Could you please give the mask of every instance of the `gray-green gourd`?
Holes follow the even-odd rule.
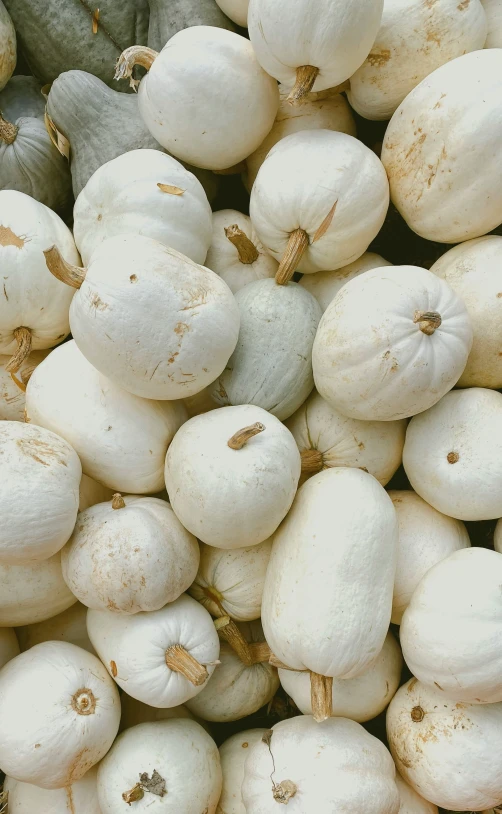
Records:
[[[150,8],[150,16],[148,34],[148,46],[156,51],[160,51],[171,37],[178,32],[188,27],[201,25],[221,27],[235,32],[235,26],[221,10],[214,0],[148,0]]]

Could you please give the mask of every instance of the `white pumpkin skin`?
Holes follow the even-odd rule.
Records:
[[[71,592],[64,581],[61,568],[61,556],[59,552],[45,561],[18,565],[0,565],[0,626],[14,626],[29,625],[52,618],[76,603],[76,598]]]
[[[299,283],[316,298],[320,305],[323,313],[341,288],[352,279],[369,270],[393,265],[379,255],[371,252],[365,252],[359,259],[342,268],[334,270],[321,271],[303,276]]]
[[[98,769],[98,798],[102,814],[123,814],[125,803],[122,795],[133,788],[138,782],[140,775],[146,773],[150,779],[155,769],[165,782],[166,794],[161,797],[145,791],[143,799],[132,804],[143,810],[152,805],[154,810],[168,814],[200,814],[204,812],[215,814],[222,783],[221,768],[217,746],[200,725],[187,719],[175,719],[150,723],[144,723],[127,730],[121,734]]]
[[[193,396],[183,399],[183,403],[186,408],[189,418],[216,408],[216,404],[211,397],[214,383],[213,383]]]
[[[395,781],[397,786],[400,798],[400,803],[399,814],[438,814],[437,806],[429,802],[423,798],[396,773]]]
[[[18,656],[2,669],[0,676],[0,707],[3,725],[2,741],[0,745],[0,765],[7,774],[23,782],[30,783],[49,789],[63,788],[77,781],[107,753],[116,735],[120,718],[120,703],[118,690],[100,662],[95,656],[67,642],[44,642]]]
[[[470,539],[465,525],[460,521],[447,516],[437,511],[414,492],[410,490],[390,490],[388,493],[392,500],[397,516],[399,528],[399,538],[398,557],[394,588],[393,606],[391,621],[395,624],[401,624],[403,614],[408,606],[414,592],[423,576],[437,563],[445,559],[456,551],[470,546]]]
[[[235,734],[225,740],[219,749],[223,781],[222,792],[215,814],[247,814],[243,803],[241,787],[244,776],[245,763],[250,747],[259,742],[266,731],[265,729],[250,729]]]
[[[198,179],[171,156],[154,149],[137,149],[123,154],[99,167],[79,194],[74,207],[74,234],[84,265],[88,264],[93,253],[102,242],[117,235],[140,234],[154,239],[185,255],[197,263],[203,263],[211,240],[211,210],[204,190]],[[158,183],[181,189],[183,194],[173,194],[159,189]]]
[[[14,27],[10,17],[3,3],[0,1],[0,90],[6,85],[15,69],[17,56],[16,35]]]
[[[106,487],[83,473],[80,484],[79,495],[79,511],[81,512],[93,505],[104,502],[111,499],[114,491]]]
[[[389,179],[392,201],[412,230],[428,240],[446,243],[455,243],[484,235],[502,222],[502,195],[500,149],[500,113],[502,77],[502,52],[499,48],[477,51],[461,56],[437,69],[412,90],[394,114],[386,130],[381,155]],[[481,166],[478,160],[480,148],[483,156]]]
[[[184,526],[206,544],[222,548],[236,548],[255,545],[267,539],[276,529],[289,510],[295,494],[300,474],[300,456],[292,435],[276,418],[253,404],[210,411],[190,419],[176,435],[166,457],[165,474],[166,486],[174,512]],[[249,439],[240,449],[229,448],[228,442],[237,432],[254,424],[259,421],[265,429]],[[218,512],[214,511],[214,500],[218,501]]]
[[[498,48],[502,47],[502,5],[499,0],[482,0],[482,4],[485,10],[488,24],[488,34],[484,48]]]
[[[81,460],[84,473],[111,489],[137,494],[153,493],[162,489],[164,485],[163,470],[166,450],[176,431],[186,418],[185,408],[178,402],[161,402],[143,399],[128,393],[101,375],[82,355],[75,343],[71,341],[56,349],[32,375],[26,392],[26,412],[28,421],[58,432],[75,448]]]
[[[87,615],[87,607],[77,602],[64,611],[44,621],[17,628],[17,635],[22,653],[35,645],[48,641],[64,641],[76,645],[92,654],[96,655],[87,633],[86,619]]]
[[[496,805],[502,800],[501,746],[502,742],[502,704],[470,705],[449,700],[440,690],[428,688],[414,677],[398,690],[389,707],[387,714],[387,736],[396,767],[406,782],[428,801],[449,810],[476,811]]]
[[[13,379],[10,373],[4,369],[9,362],[11,357],[7,355],[0,355],[0,420],[15,421],[24,421],[25,399],[25,392]],[[31,374],[35,368],[47,355],[48,351],[34,351],[25,359],[16,374],[16,377],[25,387]]]
[[[387,421],[409,417],[428,409],[453,387],[465,366],[472,344],[472,330],[466,308],[462,301],[446,283],[424,269],[413,266],[397,266],[371,270],[347,283],[336,296],[322,317],[313,347],[313,370],[317,391],[335,408],[345,415],[362,420]],[[438,313],[442,321],[432,334],[425,333],[418,314]],[[375,301],[383,304],[375,310]]]
[[[291,510],[275,536],[265,582],[262,605],[262,621],[266,639],[276,657],[291,668],[298,670],[308,669],[321,675],[347,679],[358,676],[376,659],[384,644],[391,615],[392,593],[397,554],[398,533],[395,513],[390,499],[374,477],[357,469],[335,468],[320,473],[311,478],[299,489]],[[359,586],[354,596],[354,582]]]
[[[271,149],[259,171],[251,192],[250,215],[257,234],[271,255],[280,261],[286,249],[290,233],[299,228],[305,231],[309,238],[309,243],[298,265],[297,271],[307,273],[341,268],[361,257],[380,230],[387,212],[389,200],[388,182],[382,165],[376,155],[360,141],[346,134],[323,129],[298,132],[284,138]],[[334,209],[334,213],[328,226],[320,237],[313,238]]]
[[[289,811],[299,814],[315,811],[320,814],[342,811],[353,814],[399,814],[399,797],[395,781],[395,768],[389,753],[383,744],[368,733],[356,722],[341,718],[330,718],[318,724],[311,716],[300,716],[280,722],[273,727],[270,745],[260,740],[252,746],[246,761],[242,792],[245,810],[257,814],[276,814],[278,802],[273,796],[274,784],[278,785],[288,780],[297,787],[297,793],[287,801]]]
[[[96,609],[128,614],[158,610],[187,590],[195,578],[199,562],[199,550],[196,538],[184,529],[167,502],[156,498],[127,496],[93,506],[79,514],[72,536],[62,551],[62,566],[64,579],[76,597],[86,606]]]
[[[20,649],[17,637],[15,631],[9,627],[2,627],[0,630],[0,668],[4,666],[9,661],[20,653]]]
[[[242,27],[247,27],[247,17],[249,2],[249,0],[216,0],[217,4],[226,15],[238,25]]]
[[[462,520],[486,520],[502,517],[502,464],[500,454],[500,440],[502,432],[502,395],[496,391],[480,388],[469,388],[448,393],[439,403],[423,414],[414,417],[408,426],[403,454],[403,464],[412,488],[425,500],[440,512]]]
[[[129,696],[125,692],[121,694],[121,719],[119,732],[123,731],[139,724],[165,720],[169,720],[173,718],[187,718],[191,720],[197,720],[195,716],[190,712],[186,706],[181,705],[171,708],[165,708],[161,709],[150,706],[139,701]]]
[[[6,777],[3,790],[8,792],[9,814],[32,814],[36,811],[42,811],[46,814],[102,814],[97,797],[97,767],[93,767],[78,781],[65,788],[48,790],[26,783],[19,782],[11,777]]]
[[[389,631],[382,649],[374,662],[365,671],[355,678],[349,679],[334,679],[332,690],[332,716],[352,719],[360,723],[373,719],[383,711],[397,690],[399,685],[403,663],[400,648],[394,636]],[[312,715],[310,672],[295,672],[279,668],[279,678],[282,686],[301,712],[306,715]]]

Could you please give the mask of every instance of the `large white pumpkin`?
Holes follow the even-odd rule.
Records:
[[[12,374],[6,369],[9,364],[11,357],[7,355],[0,355],[0,420],[15,421],[24,421],[25,399],[26,386],[34,369],[46,356],[49,351],[33,351],[21,364],[16,374]]]
[[[502,47],[502,3],[498,0],[482,0],[482,4],[485,10],[488,26],[488,35],[485,44],[485,48],[498,48]]]
[[[246,814],[246,809],[243,804],[241,787],[244,776],[245,763],[250,747],[259,742],[266,731],[265,729],[250,729],[232,735],[221,745],[219,749],[223,781],[221,796],[215,814]]]
[[[48,814],[102,814],[99,805],[97,795],[97,767],[93,767],[80,779],[69,786],[57,789],[43,789],[38,786],[18,781],[10,777],[6,777],[4,784],[4,792],[8,792],[8,814],[33,814],[38,811]]]
[[[396,266],[371,270],[351,281],[340,290],[322,317],[313,347],[313,370],[317,391],[335,408],[345,415],[362,420],[389,421],[412,416],[429,408],[454,386],[465,366],[472,343],[472,330],[465,305],[449,285],[424,269],[413,266]]]
[[[9,661],[20,653],[20,648],[15,631],[9,627],[0,627],[0,668],[4,666]]]
[[[47,620],[24,626],[18,627],[16,631],[21,651],[25,651],[37,644],[48,641],[63,641],[68,642],[95,654],[94,649],[88,637],[86,621],[87,615],[87,607],[76,601],[71,607]]]
[[[42,561],[20,565],[0,565],[0,626],[13,626],[30,625],[54,617],[75,603],[76,599],[64,581],[61,568],[61,554],[59,552],[48,559]]]
[[[359,259],[342,268],[334,270],[319,271],[314,274],[304,275],[300,281],[300,285],[310,292],[319,302],[323,313],[339,291],[347,282],[365,272],[374,268],[381,268],[392,264],[379,255],[372,252],[365,252]]]
[[[396,773],[395,781],[397,786],[400,798],[400,803],[399,814],[438,814],[437,806],[429,802],[422,797],[410,786],[404,781],[398,773]]]
[[[15,69],[17,56],[16,35],[12,21],[3,3],[0,1],[0,90],[5,86]]]

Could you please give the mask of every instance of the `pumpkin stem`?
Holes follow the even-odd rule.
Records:
[[[132,73],[135,65],[140,65],[148,71],[159,54],[154,50],[145,46],[139,45],[134,45],[123,51],[117,61],[114,79],[118,80],[129,78],[131,87],[136,90],[139,80],[132,79]]]
[[[324,462],[322,453],[315,449],[304,449],[301,453],[301,471],[306,473],[313,474],[320,472],[323,468]]]
[[[252,264],[258,259],[259,253],[254,244],[245,233],[237,224],[234,224],[224,229],[227,239],[236,247],[240,262],[244,264]]]
[[[124,500],[121,494],[119,493],[115,493],[112,497],[112,509],[117,510],[124,508],[125,508],[126,505]]]
[[[319,68],[309,65],[301,66],[296,69],[296,80],[293,88],[287,98],[288,104],[295,105],[301,104],[305,96],[311,91],[319,72]]]
[[[263,663],[269,663],[269,660],[272,654],[269,646],[266,641],[261,642],[257,642],[249,643],[249,648],[252,659],[252,664]]]
[[[306,232],[302,229],[297,229],[291,233],[284,253],[275,276],[276,283],[280,285],[284,285],[291,280],[296,269],[300,262],[303,255],[309,244],[309,238]]]
[[[228,642],[241,661],[247,666],[252,666],[253,660],[249,645],[235,622],[231,620],[229,616],[224,616],[215,620],[215,625],[219,636]]]
[[[166,665],[172,670],[180,673],[186,678],[195,686],[200,686],[205,683],[208,677],[208,672],[205,666],[201,665],[181,644],[175,644],[168,648],[165,653],[165,657]]]
[[[271,666],[277,667],[278,669],[282,669],[294,672],[308,672],[308,670],[300,670],[297,668],[290,667],[290,666],[285,664],[272,653],[271,652],[269,657],[268,662]]]
[[[332,716],[332,694],[333,678],[311,672],[310,676],[311,690],[311,701],[313,717],[318,723],[323,721]]]
[[[228,447],[235,450],[239,450],[246,444],[249,439],[265,430],[267,428],[262,423],[257,422],[236,432],[227,442]]]
[[[10,373],[16,373],[30,353],[32,345],[32,335],[30,329],[23,327],[18,327],[13,332],[18,346],[16,352],[5,366],[5,370]]]
[[[8,145],[13,143],[17,136],[19,129],[17,126],[8,121],[4,119],[0,113],[0,140]]]
[[[298,789],[295,783],[289,780],[284,780],[277,784],[273,784],[273,796],[275,801],[282,804],[288,804],[289,800],[296,795]]]
[[[413,322],[418,325],[422,332],[427,335],[432,335],[436,329],[440,327],[442,320],[441,315],[437,312],[433,311],[429,312],[424,312],[417,310],[415,312]]]
[[[71,264],[63,258],[57,246],[54,245],[48,249],[43,251],[48,269],[60,281],[74,288],[80,288],[84,281],[87,271],[86,269]]]
[[[89,715],[94,713],[96,708],[96,699],[92,691],[87,688],[81,688],[72,697],[71,705],[74,711],[81,715]]]
[[[128,791],[124,792],[122,795],[122,799],[130,806],[134,802],[138,801],[144,797],[144,791],[140,783],[136,783],[134,787]]]

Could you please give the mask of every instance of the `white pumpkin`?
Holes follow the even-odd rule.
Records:
[[[470,705],[449,700],[438,688],[430,689],[413,678],[398,690],[387,711],[387,737],[397,769],[407,783],[428,801],[449,810],[476,811],[500,803],[502,796],[501,752],[502,748],[502,704]]]
[[[10,362],[11,356],[0,355],[0,420],[15,421],[24,421],[25,399],[26,386],[34,369],[46,356],[49,351],[33,351],[21,364],[17,373],[11,374],[6,368]]]
[[[376,268],[380,268],[393,265],[379,255],[371,252],[365,252],[359,259],[342,268],[334,270],[320,271],[313,274],[304,275],[299,284],[312,294],[320,304],[323,313],[339,291],[347,282],[369,270]]]
[[[385,0],[380,28],[366,60],[350,79],[350,89],[348,96],[351,106],[363,117],[374,120],[388,120],[408,94],[427,76],[442,65],[468,52],[483,48],[487,34],[487,21],[481,0],[469,0],[465,3],[454,0],[435,0],[431,3],[420,0]]]
[[[47,814],[102,814],[99,805],[97,795],[97,767],[93,767],[79,780],[67,787],[58,789],[43,789],[37,786],[15,780],[11,777],[6,777],[4,784],[4,791],[8,793],[8,814],[34,814],[37,810]]]
[[[159,708],[153,707],[137,700],[128,695],[125,692],[121,694],[121,719],[119,731],[123,731],[139,724],[172,719],[173,718],[187,718],[191,720],[197,720],[195,716],[190,712],[186,706],[182,705],[170,708]]]
[[[249,217],[235,210],[225,209],[213,213],[213,234],[212,241],[207,254],[205,265],[222,277],[234,294],[246,285],[257,280],[275,276],[278,265],[276,260],[266,253],[255,232]]]
[[[482,4],[484,8],[487,19],[488,27],[488,34],[484,48],[498,48],[502,47],[502,3],[498,0],[482,0]]]
[[[0,90],[6,85],[12,74],[16,66],[17,51],[16,42],[16,33],[11,19],[4,5],[0,0]]]
[[[335,408],[345,415],[362,420],[387,421],[408,417],[432,407],[457,381],[466,363],[472,344],[472,330],[465,305],[449,285],[424,269],[413,266],[396,266],[371,270],[348,283],[336,296],[322,317],[313,347],[313,370],[317,391]]]
[[[77,602],[66,610],[46,620],[25,626],[18,627],[16,631],[21,651],[23,652],[42,642],[51,641],[64,641],[75,645],[95,655],[94,649],[88,636],[86,623],[87,613],[87,607]]]
[[[226,15],[238,25],[242,27],[247,27],[247,17],[249,2],[249,0],[216,0],[217,4]]]
[[[406,428],[406,420],[384,422],[364,421],[346,417],[328,404],[315,390],[304,404],[286,421],[286,425],[293,435],[301,453],[302,471],[304,478],[331,467],[355,467],[368,472],[376,478],[383,486],[387,484],[401,464]]]
[[[332,689],[332,716],[352,719],[361,723],[373,719],[386,708],[399,686],[403,662],[399,645],[393,635],[389,632],[386,637],[383,647],[376,659],[365,671],[355,678],[347,679],[334,679]],[[279,678],[282,686],[301,712],[306,715],[312,715],[310,676],[307,671],[299,672],[279,668]]]
[[[167,492],[175,514],[185,527],[205,543],[221,548],[236,548],[255,545],[264,541],[274,532],[289,510],[295,494],[300,474],[300,455],[291,434],[278,419],[258,407],[249,404],[209,412],[190,419],[176,435],[166,457],[165,474]]]
[[[423,576],[437,563],[445,559],[456,551],[470,546],[469,535],[465,526],[462,522],[447,516],[437,511],[411,490],[392,490],[388,492],[396,511],[399,528],[398,560],[394,585],[393,607],[391,621],[395,624],[401,624],[402,616],[408,605],[414,592]]]
[[[47,253],[47,264],[52,274],[78,288],[70,309],[70,325],[75,342],[89,362],[118,385],[137,396],[155,399],[179,399],[195,394],[212,382],[223,370],[236,345],[239,331],[239,310],[230,289],[218,275],[153,239],[136,234],[110,237],[93,252],[88,270],[76,269],[64,264],[56,250]],[[76,273],[81,273],[80,279],[74,279]]]
[[[253,404],[268,411],[282,420],[288,418],[305,400],[313,388],[312,361],[312,348],[321,312],[315,299],[295,283],[278,286],[274,280],[262,280],[248,285],[237,293],[236,299],[240,312],[240,333],[235,350],[222,374],[214,384],[211,393],[213,400],[220,405],[238,405]]]
[[[383,166],[375,154],[360,141],[344,133],[321,129],[295,133],[284,138],[271,149],[259,171],[251,192],[250,215],[259,238],[270,254],[281,262],[276,278],[280,283],[289,280],[296,269],[304,273],[341,268],[361,257],[380,230],[385,218],[389,201],[388,183]]]
[[[236,165],[256,149],[272,127],[278,109],[279,95],[276,82],[262,69],[248,40],[230,31],[210,26],[193,26],[180,31],[170,38],[160,53],[138,46],[129,47],[120,57],[117,66],[116,78],[130,77],[134,64],[140,64],[149,70],[140,85],[138,99],[140,113],[149,131],[160,144],[173,155],[196,166],[214,170],[222,170]]]
[[[100,658],[119,686],[135,699],[156,707],[173,707],[184,703],[202,690],[214,670],[219,652],[219,639],[211,617],[207,611],[188,595],[182,594],[178,599],[157,611],[128,615],[89,609],[87,619],[89,638]]]
[[[502,163],[501,159],[502,49],[487,49],[466,54],[438,68],[409,93],[395,113],[385,132],[381,157],[389,178],[392,201],[411,229],[426,239],[446,243],[456,243],[486,234],[502,222]]]
[[[84,264],[88,264],[94,251],[107,239],[119,235],[140,234],[154,239],[185,255],[197,263],[203,263],[211,240],[211,210],[204,190],[198,179],[174,158],[158,150],[150,149],[137,149],[125,153],[99,167],[79,194],[74,207],[74,236]]]
[[[403,464],[412,488],[425,500],[440,512],[462,520],[484,520],[502,517],[502,395],[496,391],[480,388],[471,388],[466,390],[449,392],[439,403],[426,412],[413,418],[408,426],[403,454]]]
[[[121,496],[117,493],[111,502],[99,503],[80,513],[72,536],[62,551],[62,566],[64,578],[74,595],[87,607],[120,613],[131,614],[141,611],[155,611],[178,598],[191,584],[196,576],[199,562],[199,551],[197,540],[183,527],[166,501],[151,497]]]
[[[410,786],[404,781],[398,773],[396,773],[395,781],[399,792],[400,802],[399,814],[438,814],[437,806],[429,802],[422,797]]]
[[[84,472],[109,488],[137,494],[150,493],[161,490],[164,486],[163,469],[167,448],[176,431],[186,418],[186,411],[180,402],[161,402],[143,399],[128,393],[101,375],[82,355],[72,340],[52,352],[31,377],[26,394],[27,420],[61,434],[79,454]]]
[[[221,796],[215,814],[246,814],[246,809],[243,804],[241,787],[244,776],[245,763],[250,748],[260,741],[267,729],[256,728],[236,733],[223,742],[219,749],[223,781]]]
[[[0,668],[20,653],[20,649],[17,637],[15,631],[9,627],[0,627]]]
[[[319,724],[311,716],[300,716],[277,723],[263,738],[252,746],[246,761],[242,792],[245,810],[254,814],[275,814],[278,804],[288,804],[289,810],[304,814],[315,811],[321,814],[338,811],[350,814],[399,814],[399,797],[395,781],[395,768],[386,747],[355,722],[341,718],[331,718]]]
[[[486,236],[462,243],[446,252],[431,268],[431,272],[447,282],[465,303],[473,329],[474,338],[472,348],[465,368],[457,384],[460,387],[479,387],[502,388],[502,356],[500,351],[502,344],[502,236]]]
[[[16,372],[32,350],[53,347],[69,334],[69,309],[74,291],[48,275],[43,251],[55,244],[64,259],[78,266],[80,260],[71,232],[58,215],[43,204],[23,193],[11,190],[1,190],[0,195],[0,265],[2,269],[2,289],[0,299],[0,353],[12,356],[8,372]]]
[[[194,721],[183,719],[175,719],[150,723],[146,723],[130,728],[121,734],[98,769],[98,798],[102,814],[123,814],[126,802],[141,811],[151,807],[155,810],[167,814],[214,814],[221,790],[222,780],[218,749],[211,737]]]
[[[30,625],[53,617],[65,610],[76,602],[76,598],[71,592],[64,581],[61,568],[61,556],[59,552],[53,556],[40,562],[11,565],[0,564],[0,626],[13,626]]]
[[[107,753],[117,733],[120,717],[120,703],[118,690],[101,663],[95,656],[72,644],[61,642],[43,642],[19,655],[5,666],[0,673],[0,711],[2,722],[2,738],[0,744],[0,765],[5,773],[17,780],[50,789],[64,788],[77,781]]]
[[[214,616],[229,615],[232,619],[241,622],[260,618],[263,587],[272,546],[271,538],[257,545],[230,549],[224,549],[200,543],[200,563],[197,575],[188,593],[196,599]]]
[[[196,415],[215,409],[217,406],[213,400],[211,395],[215,382],[205,388],[195,395],[182,400],[184,405],[190,418]]]
[[[97,503],[101,503],[112,498],[114,491],[106,487],[83,473],[80,484],[79,495],[79,511],[81,512]]]

